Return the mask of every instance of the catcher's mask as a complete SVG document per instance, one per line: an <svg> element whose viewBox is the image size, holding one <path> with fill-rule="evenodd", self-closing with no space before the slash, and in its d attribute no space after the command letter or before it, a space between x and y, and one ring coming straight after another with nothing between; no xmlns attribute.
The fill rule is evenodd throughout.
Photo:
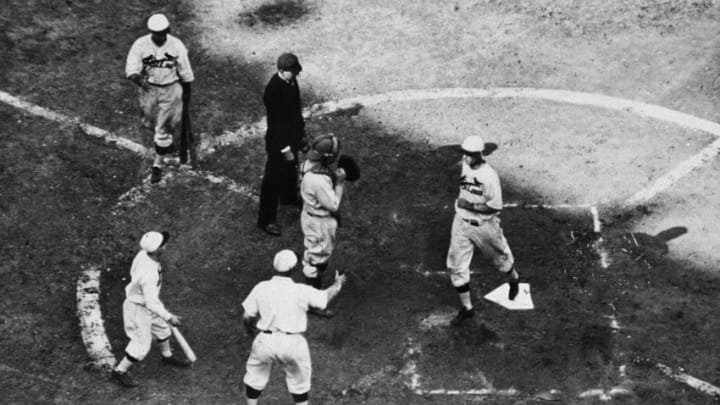
<svg viewBox="0 0 720 405"><path fill-rule="evenodd" d="M320 161L326 164L334 162L340 154L340 143L336 136L330 134L326 134L314 139L311 146L311 150L307 153L307 158L313 161Z"/></svg>

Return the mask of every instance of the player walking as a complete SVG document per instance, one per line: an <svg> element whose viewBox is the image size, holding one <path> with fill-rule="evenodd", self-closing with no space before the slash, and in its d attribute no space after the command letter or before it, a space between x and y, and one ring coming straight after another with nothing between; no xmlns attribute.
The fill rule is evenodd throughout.
<svg viewBox="0 0 720 405"><path fill-rule="evenodd" d="M168 241L169 235L165 232L158 232L152 231L143 235L140 241L140 250L133 260L130 272L131 280L125 289L126 298L123 304L123 316L125 333L130 340L125 349L125 355L112 371L112 377L124 387L133 387L139 385L129 374L128 369L135 363L143 360L150 350L153 336L157 339L161 349L161 359L164 364L182 367L188 367L191 363L187 360L173 356L169 340L171 333L170 325L179 326L181 322L179 317L169 312L160 300L159 296L162 282L162 267L157 260L159 253Z"/></svg>
<svg viewBox="0 0 720 405"><path fill-rule="evenodd" d="M303 272L307 283L318 289L322 288L322 276L328 265L328 261L335 247L336 232L338 225L338 213L344 190L346 171L334 167L340 152L339 140L333 135L323 135L314 140L301 169L303 175L300 188L300 193L303 200L303 207L300 220L304 237ZM334 315L331 310L314 309L310 313L328 317Z"/></svg>
<svg viewBox="0 0 720 405"><path fill-rule="evenodd" d="M189 61L187 49L181 40L169 34L170 28L168 19L162 14L154 14L148 19L147 26L150 33L137 39L131 47L127 57L125 71L127 77L139 86L139 100L142 111L142 128L153 132L155 152L150 182L155 183L161 181L163 156L173 151L179 137L184 105L187 109L191 94L191 83L195 78Z"/></svg>
<svg viewBox="0 0 720 405"><path fill-rule="evenodd" d="M463 160L459 185L459 195L455 203L455 214L452 226L450 243L447 259L447 266L449 270L452 284L455 288L461 302L461 309L452 324L459 325L466 319L473 317L474 313L470 291L470 264L476 247L491 261L496 269L507 274L510 287L508 299L514 300L518 293L519 276L514 267L514 258L501 228L499 215L503 207L502 193L499 178L496 172L483 158L485 144L481 136L469 136L462 143Z"/></svg>
<svg viewBox="0 0 720 405"><path fill-rule="evenodd" d="M246 373L243 380L245 385L248 405L255 405L269 380L273 364L277 363L281 365L285 373L287 387L296 404L307 404L311 385L311 360L308 344L303 334L307 326L307 312L310 307L325 308L339 293L345 281L345 276L336 274L335 282L326 290L319 290L303 284L297 284L291 279L290 271L296 267L298 261L295 253L290 250L282 250L275 255L273 262L275 272L273 277L256 285L242 304L244 311L243 319L246 328L250 334L256 334L246 366Z"/></svg>

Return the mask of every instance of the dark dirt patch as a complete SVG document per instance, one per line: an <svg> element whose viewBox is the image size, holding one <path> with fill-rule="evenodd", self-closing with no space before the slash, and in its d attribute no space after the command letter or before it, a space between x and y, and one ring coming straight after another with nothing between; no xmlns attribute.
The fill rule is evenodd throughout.
<svg viewBox="0 0 720 405"><path fill-rule="evenodd" d="M239 23L250 27L263 28L267 27L271 28L288 25L297 22L307 15L310 11L303 1L281 1L270 4L264 4L256 9L239 14L238 19Z"/></svg>

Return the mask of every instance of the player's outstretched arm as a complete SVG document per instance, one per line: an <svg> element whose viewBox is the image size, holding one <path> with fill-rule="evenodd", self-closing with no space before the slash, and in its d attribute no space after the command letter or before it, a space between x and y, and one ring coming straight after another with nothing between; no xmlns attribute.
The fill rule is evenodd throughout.
<svg viewBox="0 0 720 405"><path fill-rule="evenodd" d="M335 279L334 283L325 290L327 294L327 300L328 306L332 300L338 295L342 287L346 280L346 276L340 274L336 271Z"/></svg>

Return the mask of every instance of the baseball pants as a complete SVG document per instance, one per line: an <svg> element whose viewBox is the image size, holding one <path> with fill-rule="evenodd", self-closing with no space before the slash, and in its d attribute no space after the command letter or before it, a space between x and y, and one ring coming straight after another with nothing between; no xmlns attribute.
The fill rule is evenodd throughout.
<svg viewBox="0 0 720 405"><path fill-rule="evenodd" d="M243 380L245 384L261 392L266 386L269 380L273 364L278 363L284 371L288 390L291 394L301 394L311 391L311 377L312 371L309 347L306 340L302 334L288 334L281 332L266 333L260 332L253 341L252 349L246 364L246 373Z"/></svg>
<svg viewBox="0 0 720 405"><path fill-rule="evenodd" d="M182 119L183 102L182 97L183 92L181 83L177 82L170 85L162 87L158 86L152 86L147 90L139 88L139 99L142 112L142 126L150 131L154 133L156 127L161 127L165 129L165 132L172 134L174 143L178 144Z"/></svg>
<svg viewBox="0 0 720 405"><path fill-rule="evenodd" d="M455 214L452 226L450 244L446 265L450 272L451 283L455 288L469 283L470 279L470 265L476 246L484 256L490 260L495 268L501 272L508 272L513 268L514 258L500 225L500 217L494 216L486 220L477 220L477 226L470 223Z"/></svg>
<svg viewBox="0 0 720 405"><path fill-rule="evenodd" d="M171 334L171 329L167 322L149 310L144 306L133 302L126 299L123 304L123 316L125 333L130 340L124 351L138 361L143 359L150 352L153 337L160 341L168 338Z"/></svg>
<svg viewBox="0 0 720 405"><path fill-rule="evenodd" d="M303 272L306 277L313 278L318 276L316 265L327 263L334 249L335 245L337 225L337 220L331 216L318 217L310 214L304 209L301 214L301 226L304 236L304 242L305 250L303 256Z"/></svg>

